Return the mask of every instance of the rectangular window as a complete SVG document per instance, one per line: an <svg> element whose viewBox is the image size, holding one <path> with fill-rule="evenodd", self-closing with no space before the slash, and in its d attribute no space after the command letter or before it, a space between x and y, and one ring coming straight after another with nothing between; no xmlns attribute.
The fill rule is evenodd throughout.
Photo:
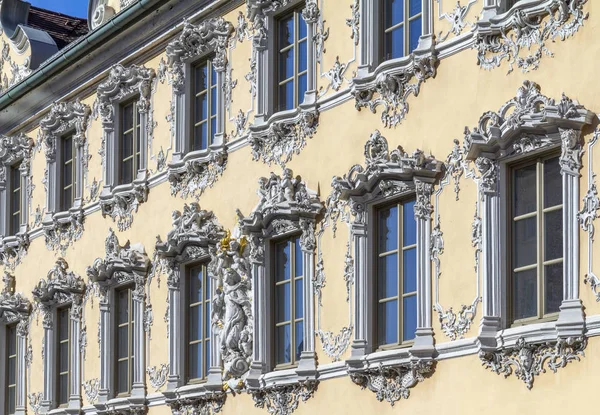
<svg viewBox="0 0 600 415"><path fill-rule="evenodd" d="M382 346L394 346L408 344L414 340L417 322L417 287L416 222L414 216L414 210L415 200L395 204L378 210L377 218L376 263L377 323L377 345Z"/></svg>
<svg viewBox="0 0 600 415"><path fill-rule="evenodd" d="M16 325L10 325L6 327L6 384L6 411L8 415L13 415L16 411L16 387L17 379L16 375L17 365L17 344Z"/></svg>
<svg viewBox="0 0 600 415"><path fill-rule="evenodd" d="M10 235L15 235L20 231L21 217L21 182L20 163L19 163L10 167L10 189L9 202L10 206L9 227L9 231Z"/></svg>
<svg viewBox="0 0 600 415"><path fill-rule="evenodd" d="M512 319L514 323L521 324L533 320L556 317L562 301L563 287L563 230L562 179L558 157L538 159L515 167L511 173L511 202L509 211L511 215L510 239L512 248L510 262L511 276L510 283L512 295Z"/></svg>
<svg viewBox="0 0 600 415"><path fill-rule="evenodd" d="M60 178L61 184L60 207L60 211L68 211L73 205L75 194L76 173L75 164L76 157L75 154L75 147L73 144L73 135L69 135L62 138L61 143L61 157L62 169Z"/></svg>
<svg viewBox="0 0 600 415"><path fill-rule="evenodd" d="M132 308L132 299L133 287L127 287L116 291L116 318L117 322L116 341L117 358L116 383L116 391L118 395L125 395L130 392L133 381L133 368L134 360L133 339L134 327L135 323Z"/></svg>
<svg viewBox="0 0 600 415"><path fill-rule="evenodd" d="M187 316L188 322L187 341L188 345L187 354L187 375L188 381L195 382L206 379L210 366L210 327L211 321L210 300L211 296L210 287L210 278L207 273L206 265L202 264L188 268L188 287L187 291L188 295L187 302L188 311Z"/></svg>
<svg viewBox="0 0 600 415"><path fill-rule="evenodd" d="M417 48L420 37L422 33L422 0L382 0L383 14L383 60L395 59L405 56L411 53Z"/></svg>
<svg viewBox="0 0 600 415"><path fill-rule="evenodd" d="M276 110L280 111L293 109L303 102L305 93L307 89L307 75L308 71L307 60L307 26L302 14L300 7L278 20L277 25L278 29L277 44L277 101Z"/></svg>
<svg viewBox="0 0 600 415"><path fill-rule="evenodd" d="M65 307L57 310L57 341L58 345L57 350L57 396L57 401L59 406L63 406L68 404L69 398L70 352L70 341L71 337L70 326L70 309Z"/></svg>
<svg viewBox="0 0 600 415"><path fill-rule="evenodd" d="M303 271L303 261L299 237L291 239L275 244L274 296L275 314L274 341L275 345L275 366L285 366L297 364L303 349L303 326L304 322L303 305L303 288L304 284Z"/></svg>
<svg viewBox="0 0 600 415"><path fill-rule="evenodd" d="M137 102L133 101L121 106L121 124L119 153L120 155L119 184L127 184L132 182L137 175L137 172L141 165L141 129L140 114L137 108Z"/></svg>
<svg viewBox="0 0 600 415"><path fill-rule="evenodd" d="M191 151L203 150L208 148L213 143L217 128L217 96L218 92L217 83L217 75L211 60L206 60L193 68L193 100L192 104L193 122L193 128L190 146Z"/></svg>

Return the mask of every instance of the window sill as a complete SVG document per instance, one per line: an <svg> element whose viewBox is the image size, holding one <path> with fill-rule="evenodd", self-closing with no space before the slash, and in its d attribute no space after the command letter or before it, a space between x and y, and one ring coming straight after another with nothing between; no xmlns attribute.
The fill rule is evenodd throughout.
<svg viewBox="0 0 600 415"><path fill-rule="evenodd" d="M163 391L166 403L173 409L182 409L190 407L199 408L203 408L210 407L214 410L223 406L226 398L226 393L221 382L215 383L207 380L202 383L187 384L174 389ZM187 413L184 409L181 413ZM218 375L218 379L222 378Z"/></svg>
<svg viewBox="0 0 600 415"><path fill-rule="evenodd" d="M133 213L137 212L139 205L147 201L148 194L149 190L148 175L147 171L142 173L138 173L138 177L130 184L120 185L112 187L105 186L99 198L101 210L103 217L110 216L117 224L118 230L123 231L131 227L133 220Z"/></svg>
<svg viewBox="0 0 600 415"><path fill-rule="evenodd" d="M147 406L145 397L117 397L109 400L103 403L94 405L95 408L102 413L107 412L109 413L114 412L121 413L118 411L128 411L132 413L146 413Z"/></svg>
<svg viewBox="0 0 600 415"><path fill-rule="evenodd" d="M56 408L48 411L47 414L50 415L77 415L81 413L81 406L77 407L72 407L66 406L64 407Z"/></svg>

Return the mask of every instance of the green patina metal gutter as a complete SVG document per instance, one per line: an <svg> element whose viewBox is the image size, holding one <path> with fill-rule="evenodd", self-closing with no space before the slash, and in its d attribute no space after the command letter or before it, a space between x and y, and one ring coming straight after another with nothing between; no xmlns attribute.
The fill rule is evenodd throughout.
<svg viewBox="0 0 600 415"><path fill-rule="evenodd" d="M29 76L19 83L13 86L0 97L0 110L5 108L18 99L42 84L48 79L58 73L66 67L76 62L88 53L93 48L104 43L104 42L144 13L162 3L168 2L170 0L140 0L118 14L99 28L89 33L84 37L77 41L73 46L58 52Z"/></svg>

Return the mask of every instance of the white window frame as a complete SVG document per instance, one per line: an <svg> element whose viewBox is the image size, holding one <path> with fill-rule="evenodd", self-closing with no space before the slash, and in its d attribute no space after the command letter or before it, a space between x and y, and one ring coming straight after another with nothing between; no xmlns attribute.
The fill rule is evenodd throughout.
<svg viewBox="0 0 600 415"><path fill-rule="evenodd" d="M50 113L40 121L40 139L44 143L47 164L46 169L46 213L42 222L44 230L47 248L52 250L57 249L64 253L67 247L80 238L83 232L83 194L84 180L87 173L87 140L86 135L91 113L90 107L78 100L66 102L54 103L50 109ZM73 185L73 205L66 211L61 211L60 207L62 168L62 141L68 134L72 136L71 140L74 147L74 156L73 165L75 181Z"/></svg>
<svg viewBox="0 0 600 415"><path fill-rule="evenodd" d="M27 411L26 388L26 382L28 369L27 354L27 337L29 336L31 307L31 302L20 293L15 293L16 283L14 275L5 272L3 279L4 286L0 295L0 334L0 339L6 339L6 326L12 324L16 323L17 335L17 353L16 376L17 383L16 390L16 410L15 415L26 415ZM6 408L5 395L5 383L7 376L6 369L6 347L0 347L0 395L0 408Z"/></svg>
<svg viewBox="0 0 600 415"><path fill-rule="evenodd" d="M152 108L152 97L157 79L155 69L134 65L127 67L117 64L109 69L108 79L100 84L97 89L97 97L94 106L94 117L100 116L102 121L103 133L101 152L103 163L104 185L99 197L101 210L103 215L112 217L121 231L128 229L133 221L133 213L137 212L139 204L146 201L149 189L147 168L148 160L148 143L154 127L151 114ZM137 101L137 107L140 117L140 163L133 181L127 184L119 184L118 174L120 131L121 123L120 116L122 103L130 102L133 98Z"/></svg>
<svg viewBox="0 0 600 415"><path fill-rule="evenodd" d="M92 266L88 267L86 271L91 282L97 286L100 293L100 322L99 326L100 346L100 380L97 409L105 411L114 410L135 410L140 411L146 409L146 354L144 325L146 304L146 280L151 264L143 246L139 244L131 245L128 241L124 246L120 245L116 235L111 228L106 241L106 255L104 259L98 257ZM133 337L134 354L135 358L133 380L129 396L117 396L115 389L116 356L114 340L115 326L115 292L121 288L133 284L133 313L135 322Z"/></svg>
<svg viewBox="0 0 600 415"><path fill-rule="evenodd" d="M63 258L59 258L53 268L49 271L46 279L40 281L32 292L34 298L40 305L43 316L44 339L43 337L44 351L43 361L44 369L44 391L41 403L41 409L47 413L65 415L81 410L82 403L82 365L81 340L83 301L86 290L86 286L82 278L69 270L69 265ZM70 391L68 404L64 407L58 407L56 400L56 392L55 388L57 375L56 369L57 365L57 310L66 306L69 310L70 335L69 354L69 365L70 369L69 378Z"/></svg>

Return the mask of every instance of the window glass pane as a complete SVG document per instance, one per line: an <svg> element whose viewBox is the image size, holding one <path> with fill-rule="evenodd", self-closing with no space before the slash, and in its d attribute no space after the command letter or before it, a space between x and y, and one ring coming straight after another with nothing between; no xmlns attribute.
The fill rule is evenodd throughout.
<svg viewBox="0 0 600 415"><path fill-rule="evenodd" d="M562 204L562 176L560 172L559 160L558 157L544 161L544 207L546 208Z"/></svg>
<svg viewBox="0 0 600 415"><path fill-rule="evenodd" d="M393 344L398 342L398 304L397 300L390 301L378 304L378 334L379 344Z"/></svg>
<svg viewBox="0 0 600 415"><path fill-rule="evenodd" d="M208 101L207 94L202 94L194 98L195 99L194 103L195 107L195 124L207 118L208 110L207 111Z"/></svg>
<svg viewBox="0 0 600 415"><path fill-rule="evenodd" d="M403 246L408 246L416 244L416 222L414 214L414 210L415 200L403 203Z"/></svg>
<svg viewBox="0 0 600 415"><path fill-rule="evenodd" d="M287 324L283 326L276 327L275 339L276 347L276 364L289 363L291 362L291 337L290 326L291 325Z"/></svg>
<svg viewBox="0 0 600 415"><path fill-rule="evenodd" d="M205 284L205 289L204 291L206 300L210 300L211 298L211 277L209 273L208 275L208 271L207 269L207 274L204 282Z"/></svg>
<svg viewBox="0 0 600 415"><path fill-rule="evenodd" d="M303 279L299 279L295 281L295 314L294 318L302 318L303 316L303 284L304 280Z"/></svg>
<svg viewBox="0 0 600 415"><path fill-rule="evenodd" d="M131 183L133 180L133 159L131 158L124 162L123 162L122 166L121 179L121 184Z"/></svg>
<svg viewBox="0 0 600 415"><path fill-rule="evenodd" d="M397 205L389 208L380 210L379 213L379 233L378 252L381 253L388 252L397 249L398 245L398 210Z"/></svg>
<svg viewBox="0 0 600 415"><path fill-rule="evenodd" d="M563 263L561 262L556 264L545 266L545 308L544 312L545 314L558 312L563 298Z"/></svg>
<svg viewBox="0 0 600 415"><path fill-rule="evenodd" d="M8 345L7 349L8 351L8 355L15 355L16 353L16 330L15 326L8 326L6 330L7 330Z"/></svg>
<svg viewBox="0 0 600 415"><path fill-rule="evenodd" d="M536 164L514 170L513 186L514 185L513 195L514 199L514 207L513 216L519 216L528 213L534 212L536 209Z"/></svg>
<svg viewBox="0 0 600 415"><path fill-rule="evenodd" d="M294 50L293 48L283 52L281 52L279 56L279 82L286 80L294 76Z"/></svg>
<svg viewBox="0 0 600 415"><path fill-rule="evenodd" d="M195 344L189 345L188 362L188 375L190 379L197 379L203 377L202 372L202 343L197 343Z"/></svg>
<svg viewBox="0 0 600 415"><path fill-rule="evenodd" d="M123 120L123 131L125 131L129 130L133 128L133 111L134 107L133 103L123 106L122 114Z"/></svg>
<svg viewBox="0 0 600 415"><path fill-rule="evenodd" d="M118 306L117 304L118 311L117 318L118 324L126 323L129 319L128 314L128 298L129 298L127 289L123 290L117 291L117 296Z"/></svg>
<svg viewBox="0 0 600 415"><path fill-rule="evenodd" d="M8 360L8 384L15 384L16 382L16 359L17 358L13 357Z"/></svg>
<svg viewBox="0 0 600 415"><path fill-rule="evenodd" d="M295 276L300 277L298 276L303 276L303 255L300 244L300 238L296 238L295 241Z"/></svg>
<svg viewBox="0 0 600 415"><path fill-rule="evenodd" d="M125 393L129 391L128 378L128 360L118 362L117 367L117 393Z"/></svg>
<svg viewBox="0 0 600 415"><path fill-rule="evenodd" d="M290 279L290 264L291 260L290 253L290 247L289 242L285 241L287 242L277 244L275 247L276 253L276 282L282 281Z"/></svg>
<svg viewBox="0 0 600 415"><path fill-rule="evenodd" d="M279 21L279 36L278 40L279 44L279 50L280 50L292 44L294 40L294 16L293 14L284 18Z"/></svg>
<svg viewBox="0 0 600 415"><path fill-rule="evenodd" d="M294 81L289 81L284 84L279 86L279 111L282 111L292 109L295 107L294 100Z"/></svg>
<svg viewBox="0 0 600 415"><path fill-rule="evenodd" d="M214 87L215 86L217 85L217 74L215 70L214 65L213 66L211 62L211 80L210 85Z"/></svg>
<svg viewBox="0 0 600 415"><path fill-rule="evenodd" d="M307 75L306 73L298 77L298 89L297 94L298 100L298 104L302 103L304 100L305 95L307 88Z"/></svg>
<svg viewBox="0 0 600 415"><path fill-rule="evenodd" d="M298 73L300 73L306 70L307 70L307 42L306 40L299 43L298 48Z"/></svg>
<svg viewBox="0 0 600 415"><path fill-rule="evenodd" d="M378 298L380 299L398 296L398 254L395 253L378 258L378 293L379 291Z"/></svg>
<svg viewBox="0 0 600 415"><path fill-rule="evenodd" d="M203 267L201 266L190 268L190 283L189 290L190 300L190 304L201 302L203 298L202 284L203 276Z"/></svg>
<svg viewBox="0 0 600 415"><path fill-rule="evenodd" d="M58 310L59 329L58 333L59 337L59 340L63 340L68 339L69 325L69 310L67 307L62 309Z"/></svg>
<svg viewBox="0 0 600 415"><path fill-rule="evenodd" d="M537 228L536 217L530 217L532 218L523 219L516 221L513 225L514 232L513 237L513 268L518 268L523 266L530 265L537 263Z"/></svg>
<svg viewBox="0 0 600 415"><path fill-rule="evenodd" d="M197 66L195 70L195 82L194 86L196 94L207 89L208 81L208 69L206 63Z"/></svg>
<svg viewBox="0 0 600 415"><path fill-rule="evenodd" d="M416 328L417 324L417 296L415 295L404 297L403 302L403 341L413 340L415 337Z"/></svg>
<svg viewBox="0 0 600 415"><path fill-rule="evenodd" d="M290 306L291 302L290 293L290 283L286 283L281 285L276 286L275 300L276 306L276 313L275 317L277 322L290 321Z"/></svg>
<svg viewBox="0 0 600 415"><path fill-rule="evenodd" d="M69 369L68 362L69 350L69 346L68 342L61 342L59 345L59 372L67 372Z"/></svg>
<svg viewBox="0 0 600 415"><path fill-rule="evenodd" d="M210 337L211 317L210 307L210 303L206 303L206 307L204 315L205 315L205 320L204 324L205 324L204 328L205 332L204 334L205 338L206 338Z"/></svg>
<svg viewBox="0 0 600 415"><path fill-rule="evenodd" d="M513 318L517 320L529 317L533 317L537 315L537 271L535 269L514 273L513 276Z"/></svg>
<svg viewBox="0 0 600 415"><path fill-rule="evenodd" d="M404 27L403 25L389 32L385 33L384 40L384 59L393 59L398 58L404 56Z"/></svg>
<svg viewBox="0 0 600 415"><path fill-rule="evenodd" d="M217 88L215 87L214 86L211 90L211 96L210 103L211 107L210 109L210 113L212 116L216 115L217 103Z"/></svg>
<svg viewBox="0 0 600 415"><path fill-rule="evenodd" d="M544 218L545 258L546 261L563 257L563 241L562 218L562 209L545 213Z"/></svg>
<svg viewBox="0 0 600 415"><path fill-rule="evenodd" d="M214 142L214 137L216 133L217 129L217 118L215 117L213 118L212 118L210 122L211 124L211 131L209 139L209 143L206 144L207 147L210 143Z"/></svg>
<svg viewBox="0 0 600 415"><path fill-rule="evenodd" d="M189 341L198 340L202 338L202 307L200 306L190 307L189 318Z"/></svg>
<svg viewBox="0 0 600 415"><path fill-rule="evenodd" d="M64 404L68 402L68 374L64 374L59 376L59 392L58 394L59 404Z"/></svg>
<svg viewBox="0 0 600 415"><path fill-rule="evenodd" d="M14 414L16 410L16 387L15 389L14 387L9 389L8 396L8 408L9 414Z"/></svg>
<svg viewBox="0 0 600 415"><path fill-rule="evenodd" d="M133 132L129 132L129 133L124 134L121 141L121 157L124 159L132 155L133 155Z"/></svg>
<svg viewBox="0 0 600 415"><path fill-rule="evenodd" d="M123 358L128 357L129 349L128 339L129 329L128 325L124 325L126 326L118 327L117 331L118 343L118 358Z"/></svg>
<svg viewBox="0 0 600 415"><path fill-rule="evenodd" d="M204 376L208 375L208 371L211 366L210 359L210 341L208 340L204 342L204 348L205 352L204 354L205 358L205 362L204 367L205 372Z"/></svg>
<svg viewBox="0 0 600 415"><path fill-rule="evenodd" d="M416 253L416 248L411 248L403 252L403 291L405 294L417 291L416 280L416 268L417 264Z"/></svg>
<svg viewBox="0 0 600 415"><path fill-rule="evenodd" d="M300 356L303 349L303 322L301 321L296 323L295 324L295 359L298 360L300 359Z"/></svg>
<svg viewBox="0 0 600 415"><path fill-rule="evenodd" d="M72 200L72 187L68 187L70 188L63 189L61 198L62 202L61 210L64 211L69 210L72 204L71 202Z"/></svg>
<svg viewBox="0 0 600 415"><path fill-rule="evenodd" d="M307 35L307 25L302 13L299 13L298 18L299 31L298 36L298 40L306 39Z"/></svg>
<svg viewBox="0 0 600 415"><path fill-rule="evenodd" d="M411 53L417 48L419 40L422 30L422 26L421 17L419 17L409 22L409 53Z"/></svg>
<svg viewBox="0 0 600 415"><path fill-rule="evenodd" d="M385 28L388 28L402 22L404 18L404 0L384 0L384 14Z"/></svg>
<svg viewBox="0 0 600 415"><path fill-rule="evenodd" d="M409 3L409 16L413 16L420 13L421 12L422 4L422 0L410 0Z"/></svg>
<svg viewBox="0 0 600 415"><path fill-rule="evenodd" d="M206 149L208 146L208 139L207 123L202 124L194 128L194 137L193 150L197 150Z"/></svg>
<svg viewBox="0 0 600 415"><path fill-rule="evenodd" d="M63 158L63 162L66 162L72 160L73 155L72 148L72 140L70 136L69 137L65 137L62 141L63 145L63 152L62 156Z"/></svg>

